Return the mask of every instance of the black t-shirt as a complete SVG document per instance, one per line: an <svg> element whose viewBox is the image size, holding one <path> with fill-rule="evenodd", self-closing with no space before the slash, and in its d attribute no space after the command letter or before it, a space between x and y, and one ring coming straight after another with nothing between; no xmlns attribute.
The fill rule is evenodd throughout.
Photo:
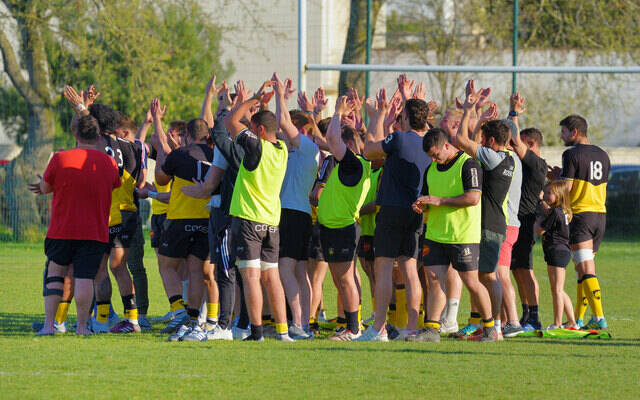
<svg viewBox="0 0 640 400"><path fill-rule="evenodd" d="M521 188L521 197L518 215L519 218L529 215L535 215L539 200L539 196L545 182L547 169L547 165L546 161L538 156L529 149L522 160L523 172L523 178Z"/></svg>
<svg viewBox="0 0 640 400"><path fill-rule="evenodd" d="M411 207L421 192L425 173L431 162L431 158L423 151L422 146L423 137L412 131L407 132L395 132L389 135L382 144L382 149L387 155L385 162L385 169L378 192L376 202L379 206Z"/></svg>
<svg viewBox="0 0 640 400"><path fill-rule="evenodd" d="M543 250L546 252L558 248L565 250L569 250L569 224L568 215L563 212L562 208L558 207L551 210L549 214L541 221L540 227L545 230L545 232L542 237Z"/></svg>
<svg viewBox="0 0 640 400"><path fill-rule="evenodd" d="M482 191L482 170L478 162L474 158L470 158L465 161L462 167L461 175L464 192L471 191ZM438 171L444 172L450 169L464 152L463 151L459 151L454 159L446 164L434 164ZM429 195L429 190L427 180L427 173L425 173L422 192L422 195ZM433 166L429 167L433 169Z"/></svg>
<svg viewBox="0 0 640 400"><path fill-rule="evenodd" d="M506 153L501 161L492 170L484 163L481 164L483 169L481 212L482 218L482 228L502 235L506 235L506 218L503 206L514 174L515 163L511 155Z"/></svg>
<svg viewBox="0 0 640 400"><path fill-rule="evenodd" d="M351 187L355 186L359 183L363 173L363 167L357 156L349 149L347 148L344 156L341 161L337 161L339 165L338 171L338 175L340 182L345 186Z"/></svg>
<svg viewBox="0 0 640 400"><path fill-rule="evenodd" d="M236 138L236 143L238 144L243 148L245 153L242 162L243 166L249 171L252 171L256 169L260 163L262 151L262 140L255 134L248 129L244 129L239 132ZM280 141L275 143L269 142L278 149L281 149Z"/></svg>

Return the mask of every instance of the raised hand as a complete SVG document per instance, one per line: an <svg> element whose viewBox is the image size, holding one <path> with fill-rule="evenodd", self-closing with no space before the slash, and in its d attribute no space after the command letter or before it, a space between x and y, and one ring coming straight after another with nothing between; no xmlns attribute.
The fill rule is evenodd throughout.
<svg viewBox="0 0 640 400"><path fill-rule="evenodd" d="M267 95L267 91L266 91L268 87L273 87L273 82L270 80L266 80L261 86L258 90L253 96L253 98L258 100L262 102L264 96Z"/></svg>
<svg viewBox="0 0 640 400"><path fill-rule="evenodd" d="M403 101L406 101L411 98L412 94L412 89L415 82L409 80L406 74L401 74L397 80L398 89L402 97Z"/></svg>
<svg viewBox="0 0 640 400"><path fill-rule="evenodd" d="M498 119L498 111L496 103L491 103L488 109L482 113L482 114L478 122L478 124L479 124L485 121L490 121ZM477 108L477 103L476 106Z"/></svg>
<svg viewBox="0 0 640 400"><path fill-rule="evenodd" d="M234 86L234 89L236 94L237 104L241 104L248 100L249 93L247 91L243 80L238 80Z"/></svg>
<svg viewBox="0 0 640 400"><path fill-rule="evenodd" d="M286 88L285 89L285 84L278 76L276 72L274 72L271 79L273 90L279 98L280 97L284 97Z"/></svg>
<svg viewBox="0 0 640 400"><path fill-rule="evenodd" d="M83 98L76 92L74 88L68 85L66 86L65 86L63 94L72 108L77 111L77 107L82 104L84 104L83 102Z"/></svg>
<svg viewBox="0 0 640 400"><path fill-rule="evenodd" d="M357 89L353 88L350 88L347 92L347 96L349 100L353 105L355 113L359 113L362 108L363 105L365 100L364 95L361 98L358 94Z"/></svg>
<svg viewBox="0 0 640 400"><path fill-rule="evenodd" d="M463 104L463 108L465 111L473 108L477 102L478 101L478 97L474 94L468 94L466 97L465 103Z"/></svg>
<svg viewBox="0 0 640 400"><path fill-rule="evenodd" d="M284 99L287 100L296 92L296 88L293 88L292 80L291 78L287 78L284 82L285 90L284 95Z"/></svg>
<svg viewBox="0 0 640 400"><path fill-rule="evenodd" d="M480 109L484 108L485 105L489 104L489 100L491 93L491 88L486 88L484 89L480 89L478 93L477 92L478 97L478 101L476 104L476 109Z"/></svg>
<svg viewBox="0 0 640 400"><path fill-rule="evenodd" d="M424 82L421 82L415 87L412 98L416 99L425 100L426 102L426 86Z"/></svg>
<svg viewBox="0 0 640 400"><path fill-rule="evenodd" d="M326 98L324 89L320 86L315 92L313 98L312 103L316 104L315 105L313 110L315 114L319 114L326 108L328 103L328 99Z"/></svg>
<svg viewBox="0 0 640 400"><path fill-rule="evenodd" d="M386 90L387 89L383 88L382 89L381 88L376 96L376 107L378 116L383 115L384 115L388 112L389 108L389 104L387 100L386 94Z"/></svg>
<svg viewBox="0 0 640 400"><path fill-rule="evenodd" d="M86 91L82 91L81 94L82 95L84 104L87 108L92 105L95 101L100 95L100 92L96 93L96 89L95 89L94 85L90 85L88 89Z"/></svg>
<svg viewBox="0 0 640 400"><path fill-rule="evenodd" d="M351 103L349 103L347 96L340 96L336 101L335 109L335 113L342 116L350 113L353 109L353 107Z"/></svg>
<svg viewBox="0 0 640 400"><path fill-rule="evenodd" d="M151 103L150 108L151 114L154 120L161 120L163 117L166 111L167 106L161 106L159 99L156 96Z"/></svg>
<svg viewBox="0 0 640 400"><path fill-rule="evenodd" d="M214 72L213 75L209 82L207 84L205 88L205 95L213 97L214 96L222 89L222 85L220 88L216 88L216 75Z"/></svg>
<svg viewBox="0 0 640 400"><path fill-rule="evenodd" d="M510 110L520 114L524 113L526 111L526 107L524 106L525 100L525 98L521 96L518 92L515 92L510 98Z"/></svg>
<svg viewBox="0 0 640 400"><path fill-rule="evenodd" d="M309 113L313 112L317 105L313 102L316 100L314 95L311 102L308 98L305 92L303 91L302 91L298 93L297 103L301 110Z"/></svg>
<svg viewBox="0 0 640 400"><path fill-rule="evenodd" d="M392 97L389 107L389 111L386 116L383 125L385 133L390 132L392 129L393 125L396 121L397 117L402 111L402 101L400 97Z"/></svg>

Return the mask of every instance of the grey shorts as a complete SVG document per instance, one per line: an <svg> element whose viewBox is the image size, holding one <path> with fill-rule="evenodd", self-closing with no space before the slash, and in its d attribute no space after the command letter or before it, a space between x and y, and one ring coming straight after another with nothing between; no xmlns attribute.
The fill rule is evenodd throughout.
<svg viewBox="0 0 640 400"><path fill-rule="evenodd" d="M484 229L481 232L480 250L479 261L479 272L488 273L492 273L497 271L498 264L501 247L505 239L505 235Z"/></svg>

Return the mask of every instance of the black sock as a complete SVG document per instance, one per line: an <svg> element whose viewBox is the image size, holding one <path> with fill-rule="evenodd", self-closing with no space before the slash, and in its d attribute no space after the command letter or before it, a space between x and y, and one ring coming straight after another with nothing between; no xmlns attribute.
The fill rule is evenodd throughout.
<svg viewBox="0 0 640 400"><path fill-rule="evenodd" d="M188 308L187 309L187 313L189 316L191 324L193 325L198 323L199 311L198 309Z"/></svg>
<svg viewBox="0 0 640 400"><path fill-rule="evenodd" d="M263 337L263 326L261 325L258 326L251 324L251 335L252 335L254 339L259 339Z"/></svg>
<svg viewBox="0 0 640 400"><path fill-rule="evenodd" d="M521 325L525 323L529 318L529 313L530 313L528 305L523 303L522 306L522 316L520 320Z"/></svg>
<svg viewBox="0 0 640 400"><path fill-rule="evenodd" d="M347 327L347 329L351 331L352 333L357 334L359 331L358 311L353 312L351 312L345 311Z"/></svg>
<svg viewBox="0 0 640 400"><path fill-rule="evenodd" d="M538 305L529 305L529 316L528 320L538 323L539 322Z"/></svg>

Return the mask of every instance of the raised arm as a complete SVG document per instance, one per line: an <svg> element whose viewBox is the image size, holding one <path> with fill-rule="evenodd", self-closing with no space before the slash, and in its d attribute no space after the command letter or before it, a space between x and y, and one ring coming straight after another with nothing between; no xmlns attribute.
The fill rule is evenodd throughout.
<svg viewBox="0 0 640 400"><path fill-rule="evenodd" d="M276 118L279 125L284 134L285 134L292 145L298 148L300 144L300 134L297 128L292 122L287 106L285 95L287 88L274 71L272 78L273 86L276 98Z"/></svg>
<svg viewBox="0 0 640 400"><path fill-rule="evenodd" d="M137 139L144 143L149 129L153 124L153 118L151 114L151 109L149 108L146 113L145 119L141 125L140 125L136 134L136 139Z"/></svg>
<svg viewBox="0 0 640 400"><path fill-rule="evenodd" d="M498 118L498 111L496 103L492 103L487 110L483 112L481 116L473 130L473 132L470 138L472 140L476 143L481 144L481 135L478 134L484 122L494 120Z"/></svg>
<svg viewBox="0 0 640 400"><path fill-rule="evenodd" d="M211 110L213 99L220 91L223 88L224 84L219 88L216 88L216 74L214 73L212 77L206 86L205 90L205 94L202 106L201 111L200 117L206 121L210 129L212 129L214 125L214 118Z"/></svg>
<svg viewBox="0 0 640 400"><path fill-rule="evenodd" d="M454 144L457 148L462 150L472 157L476 158L477 151L479 144L470 139L468 130L469 128L469 122L472 113L475 108L475 103L478 101L474 94L469 94L466 99L463 108L464 112L462 118L457 134L454 141Z"/></svg>
<svg viewBox="0 0 640 400"><path fill-rule="evenodd" d="M341 96L336 100L335 112L328 127L326 137L329 148L332 153L338 161L342 160L347 150L347 146L342 139L341 130L341 121L343 116L349 113L351 109L346 96Z"/></svg>
<svg viewBox="0 0 640 400"><path fill-rule="evenodd" d="M72 108L73 108L75 113L80 116L85 115L89 115L88 107L84 103L83 97L77 93L73 87L66 85L63 94Z"/></svg>
<svg viewBox="0 0 640 400"><path fill-rule="evenodd" d="M274 84L270 81L264 82L261 87L255 95L247 100L248 94L245 88L243 80L236 83L236 96L238 96L238 102L236 107L225 117L224 122L227 129L231 137L234 138L246 127L241 121L244 116L248 114L251 108L259 104L262 98L266 93L266 88Z"/></svg>
<svg viewBox="0 0 640 400"><path fill-rule="evenodd" d="M518 115L523 113L527 110L524 105L525 99L524 97L521 97L519 93L514 93L510 98L510 112L508 118L514 123L517 134L516 135L512 135L512 139L514 150L520 159L524 158L528 149L525 143L521 139L519 133Z"/></svg>
<svg viewBox="0 0 640 400"><path fill-rule="evenodd" d="M366 103L367 111L369 115L369 125L366 136L365 141L364 156L371 160L384 158L387 155L382 146L382 145L385 140L384 127L383 127L385 118L389 108L386 97L386 90L383 88L378 92L375 104L372 100L368 99Z"/></svg>

